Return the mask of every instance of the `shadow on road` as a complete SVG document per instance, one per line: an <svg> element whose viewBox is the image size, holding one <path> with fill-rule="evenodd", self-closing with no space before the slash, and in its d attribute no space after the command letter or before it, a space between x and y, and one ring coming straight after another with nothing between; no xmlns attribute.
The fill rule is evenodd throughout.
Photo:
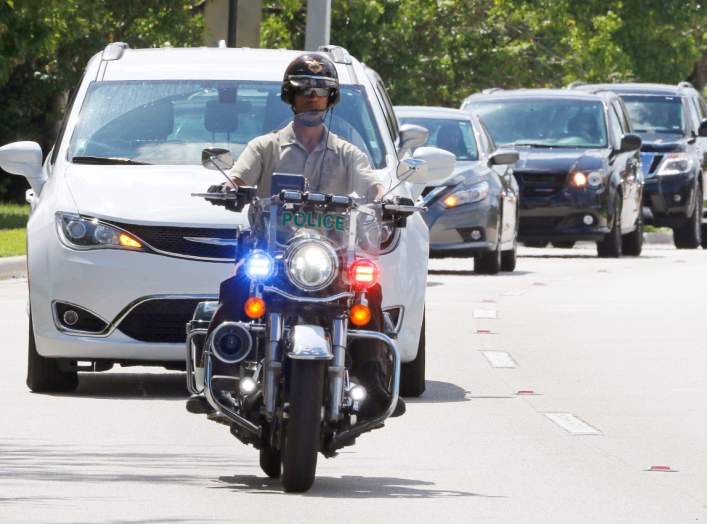
<svg viewBox="0 0 707 524"><path fill-rule="evenodd" d="M52 396L83 397L114 399L176 400L185 400L188 396L185 373L156 373L152 374L124 373L79 373L79 387L72 393L52 394Z"/></svg>
<svg viewBox="0 0 707 524"><path fill-rule="evenodd" d="M436 275L459 276L474 276L478 277L499 276L505 277L522 276L535 273L534 272L528 271L499 272L498 275L481 275L476 273L472 270L434 269L428 269L428 275Z"/></svg>
<svg viewBox="0 0 707 524"><path fill-rule="evenodd" d="M335 477L317 476L314 487L302 496L317 498L359 499L374 498L441 498L466 497L505 498L505 496L487 495L463 491L438 489L430 489L436 484L426 481L388 477L344 476L340 478ZM283 493L280 480L250 475L238 476L218 477L225 486L221 486L237 492L254 493Z"/></svg>
<svg viewBox="0 0 707 524"><path fill-rule="evenodd" d="M599 257L595 254L523 254L519 254L517 258L544 259L599 259ZM628 260L639 259L660 259L667 258L663 256L649 255L642 254L640 257L624 257L616 259L607 258L602 260L612 260L624 262Z"/></svg>
<svg viewBox="0 0 707 524"><path fill-rule="evenodd" d="M435 381L427 380L425 391L421 397L414 398L410 397L405 398L405 403L442 403L465 402L470 400L471 392L451 383L439 381Z"/></svg>

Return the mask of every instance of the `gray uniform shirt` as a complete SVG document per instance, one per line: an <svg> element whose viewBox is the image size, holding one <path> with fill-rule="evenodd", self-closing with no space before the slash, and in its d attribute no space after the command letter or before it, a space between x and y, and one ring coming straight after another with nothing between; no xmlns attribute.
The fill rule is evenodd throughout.
<svg viewBox="0 0 707 524"><path fill-rule="evenodd" d="M259 197L271 197L271 177L274 172L304 175L310 191L337 194L350 194L354 192L364 197L372 186L381 182L372 170L367 156L357 148L333 133L329 133L326 145L323 139L310 153L296 138L292 123L281 130L257 137L249 142L230 172L229 176L238 178L246 185L257 186ZM324 137L328 134L325 128Z"/></svg>

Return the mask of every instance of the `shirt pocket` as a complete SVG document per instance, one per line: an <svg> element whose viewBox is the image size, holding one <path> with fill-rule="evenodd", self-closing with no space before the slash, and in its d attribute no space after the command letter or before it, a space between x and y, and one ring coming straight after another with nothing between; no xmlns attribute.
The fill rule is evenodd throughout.
<svg viewBox="0 0 707 524"><path fill-rule="evenodd" d="M328 193L339 194L347 194L351 192L350 181L348 176L346 167L340 158L336 158L329 152L323 162L322 166L320 186L320 191Z"/></svg>

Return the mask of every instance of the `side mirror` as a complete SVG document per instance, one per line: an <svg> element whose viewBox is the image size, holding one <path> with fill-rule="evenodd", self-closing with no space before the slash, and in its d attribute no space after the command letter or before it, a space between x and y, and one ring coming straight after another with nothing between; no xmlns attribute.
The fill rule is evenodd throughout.
<svg viewBox="0 0 707 524"><path fill-rule="evenodd" d="M404 124L400 126L399 135L399 140L400 144L399 149L399 159L409 150L413 150L418 147L422 146L428 141L429 131L424 127L412 124Z"/></svg>
<svg viewBox="0 0 707 524"><path fill-rule="evenodd" d="M416 164L410 176L406 178L407 181L416 184L435 185L449 178L452 174L456 163L456 159L455 155L445 150L434 147L418 147L411 158L402 160L402 164L409 167L411 163Z"/></svg>
<svg viewBox="0 0 707 524"><path fill-rule="evenodd" d="M513 150L509 150L499 149L492 154L488 160L488 166L512 165L516 163L519 159L519 153Z"/></svg>
<svg viewBox="0 0 707 524"><path fill-rule="evenodd" d="M24 176L36 194L40 193L46 179L42 166L43 156L41 148L36 142L26 141L12 143L0 147L0 167L5 171L12 174Z"/></svg>
<svg viewBox="0 0 707 524"><path fill-rule="evenodd" d="M235 163L230 150L222 148L207 148L202 151L202 157L201 161L204 168L214 170L218 170L222 171L231 169Z"/></svg>
<svg viewBox="0 0 707 524"><path fill-rule="evenodd" d="M707 118L700 123L698 130L698 136L703 137L707 137Z"/></svg>
<svg viewBox="0 0 707 524"><path fill-rule="evenodd" d="M642 143L642 139L638 135L632 134L626 134L622 136L619 152L627 152L637 150L641 148Z"/></svg>

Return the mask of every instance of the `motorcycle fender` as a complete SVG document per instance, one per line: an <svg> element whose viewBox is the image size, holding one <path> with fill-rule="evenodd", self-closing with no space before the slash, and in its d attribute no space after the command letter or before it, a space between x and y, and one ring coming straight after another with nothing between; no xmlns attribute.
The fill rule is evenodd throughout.
<svg viewBox="0 0 707 524"><path fill-rule="evenodd" d="M320 326L312 325L297 325L290 331L290 346L291 350L287 353L290 359L301 360L331 360L333 356L329 340L326 336L324 329Z"/></svg>

